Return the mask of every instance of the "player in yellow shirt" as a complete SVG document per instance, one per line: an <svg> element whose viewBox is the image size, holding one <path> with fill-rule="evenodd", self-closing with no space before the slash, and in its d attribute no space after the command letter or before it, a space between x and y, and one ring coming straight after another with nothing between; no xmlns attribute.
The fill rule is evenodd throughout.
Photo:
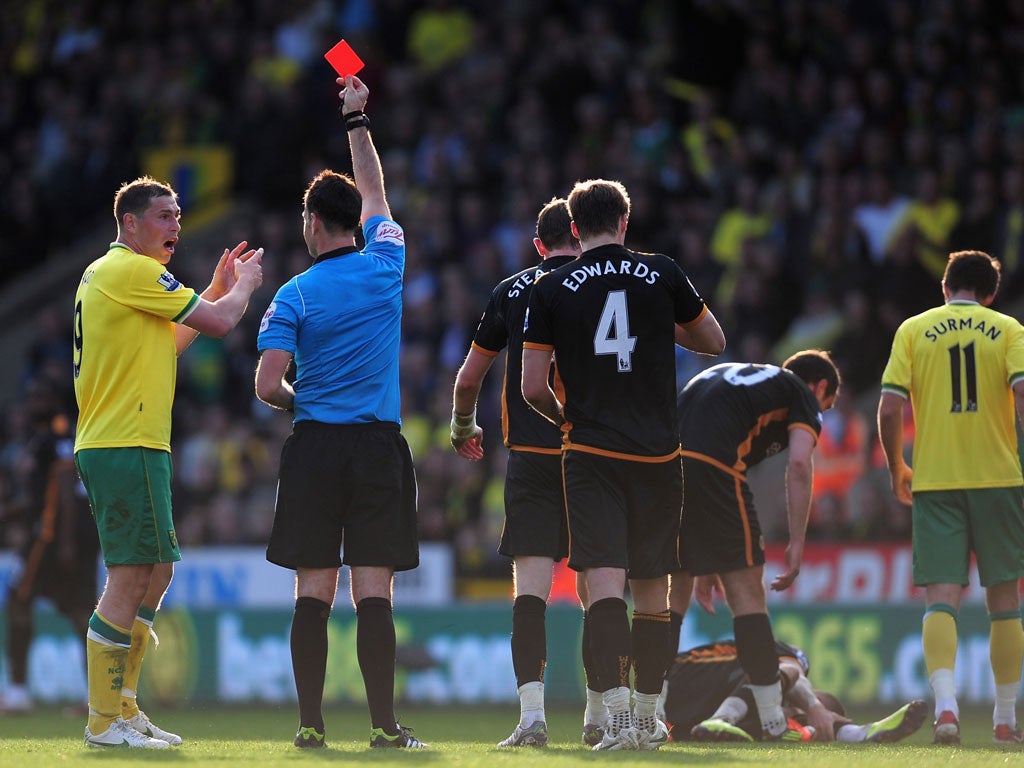
<svg viewBox="0 0 1024 768"><path fill-rule="evenodd" d="M122 185L113 199L118 235L106 254L86 267L76 294L74 316L74 383L79 412L74 459L89 496L108 573L103 593L90 620L87 641L89 720L85 732L86 745L161 748L182 743L179 736L159 728L137 707L136 694L141 664L154 618L180 556L172 522L170 433L177 358L200 332L221 338L240 321L252 293L262 283L262 249L245 251L245 241L221 256L209 287L200 295L178 282L166 268L180 237L180 211L174 189L147 176Z"/></svg>
<svg viewBox="0 0 1024 768"><path fill-rule="evenodd" d="M1024 658L1024 632L1021 621L1018 582L1024 574L1024 481L1017 449L1015 417L1024 419L1024 327L1015 319L990 308L1000 283L1000 263L981 251L961 251L949 255L942 284L945 303L906 320L896 332L889 361L884 371L878 413L879 432L897 499L912 506L914 584L925 587L926 606L922 634L925 662L935 700L934 742L956 745L960 740L954 673L957 644L957 619L962 588L968 584L970 557L974 553L990 619L990 657L996 685L993 742L1008 744L1024 744L1024 734L1016 727L1016 701ZM902 411L909 397L912 404L916 431L911 469L904 460Z"/></svg>

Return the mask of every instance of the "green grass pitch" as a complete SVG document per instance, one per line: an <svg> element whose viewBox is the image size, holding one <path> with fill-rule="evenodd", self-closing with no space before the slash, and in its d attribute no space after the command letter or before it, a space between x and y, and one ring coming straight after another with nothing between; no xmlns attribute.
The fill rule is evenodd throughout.
<svg viewBox="0 0 1024 768"><path fill-rule="evenodd" d="M759 768L772 763L787 768L927 768L942 766L1005 766L1019 761L1024 748L992 745L988 710L962 712L963 745L956 747L932 746L929 724L907 740L894 745L842 744L668 744L657 752L592 753L579 743L582 708L548 709L550 744L546 749L499 750L494 745L509 734L519 715L515 707L404 707L399 717L432 747L423 751L368 749L369 720L364 708L333 708L326 710L327 750L298 750L291 745L297 718L295 706L185 709L148 708L156 723L183 736L185 742L181 747L158 751L89 749L82 744L84 717L66 715L60 709L42 708L30 715L0 717L0 768L53 768L69 766L133 766L145 764L203 768L261 768L265 766L329 765L494 768L543 764L555 768L577 768L595 763L625 765L687 765L702 768ZM853 713L858 723L886 714L880 711Z"/></svg>

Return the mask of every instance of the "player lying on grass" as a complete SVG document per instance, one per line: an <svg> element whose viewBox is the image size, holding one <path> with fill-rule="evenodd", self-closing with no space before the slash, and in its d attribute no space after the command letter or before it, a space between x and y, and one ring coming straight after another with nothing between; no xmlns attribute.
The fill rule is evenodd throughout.
<svg viewBox="0 0 1024 768"><path fill-rule="evenodd" d="M751 692L737 658L735 642L732 638L696 647L679 654L669 672L665 709L672 741L756 741L762 738L760 722ZM794 646L776 640L784 692L783 704L794 740L807 741L874 742L878 743L899 741L917 731L927 717L927 704L920 700L911 701L884 719L864 725L853 724L846 716L842 703L832 694L815 690L807 676L809 662L805 652Z"/></svg>

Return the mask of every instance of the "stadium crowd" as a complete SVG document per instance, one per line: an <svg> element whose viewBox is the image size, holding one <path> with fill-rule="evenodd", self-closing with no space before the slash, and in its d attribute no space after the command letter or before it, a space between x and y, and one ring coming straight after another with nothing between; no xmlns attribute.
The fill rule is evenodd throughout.
<svg viewBox="0 0 1024 768"><path fill-rule="evenodd" d="M1024 69L1024 1L862 0L843 2L728 0L524 0L408 3L401 0L321 0L120 4L23 0L5 5L0 30L0 142L10 150L0 156L0 280L54 263L86 234L96 257L103 252L114 190L143 171L147 150L220 145L231 151L233 214L220 227L217 243L247 241L265 249L264 280L238 330L223 341L201 337L181 360L174 420L175 512L181 544L266 544L272 518L279 449L290 428L289 418L255 400L256 326L275 289L310 262L296 225L306 178L325 166L345 170L347 143L336 113L337 86L321 54L344 36L367 64L360 76L383 97L369 115L380 144L391 209L407 233L402 369L404 431L417 459L421 538L453 542L463 575L506 574L508 565L494 553L503 516L499 379L486 382L478 408L488 461L466 463L451 450L448 425L454 377L493 284L536 260L532 239L538 207L582 178L622 179L632 193L629 246L675 257L727 331L726 359L779 363L796 349L831 349L845 383L835 409L828 412L816 461L814 509L808 536L826 541L909 539L909 513L892 499L873 421L880 377L896 327L903 319L939 302L945 253L962 248L983 249L1002 260L1004 278L995 306L1011 313L1024 294ZM0 442L0 546L17 546L28 425L19 392L5 393ZM46 306L33 320L37 337L21 367L23 387L36 377L54 377L71 393L71 300ZM207 263L191 262L187 235L170 268L188 284L202 284ZM679 351L680 384L710 361Z"/></svg>

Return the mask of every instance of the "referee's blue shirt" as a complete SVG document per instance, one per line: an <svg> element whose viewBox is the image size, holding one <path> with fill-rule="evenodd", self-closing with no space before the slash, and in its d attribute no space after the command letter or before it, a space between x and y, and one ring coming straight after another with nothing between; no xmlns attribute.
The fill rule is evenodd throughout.
<svg viewBox="0 0 1024 768"><path fill-rule="evenodd" d="M382 421L400 424L399 353L402 312L402 284L405 259L404 231L396 222L376 215L364 223L365 249L344 248L321 254L311 267L281 286L261 321L257 342L258 350L277 349L292 353L296 364L294 421L312 420L332 424L355 424Z"/></svg>

